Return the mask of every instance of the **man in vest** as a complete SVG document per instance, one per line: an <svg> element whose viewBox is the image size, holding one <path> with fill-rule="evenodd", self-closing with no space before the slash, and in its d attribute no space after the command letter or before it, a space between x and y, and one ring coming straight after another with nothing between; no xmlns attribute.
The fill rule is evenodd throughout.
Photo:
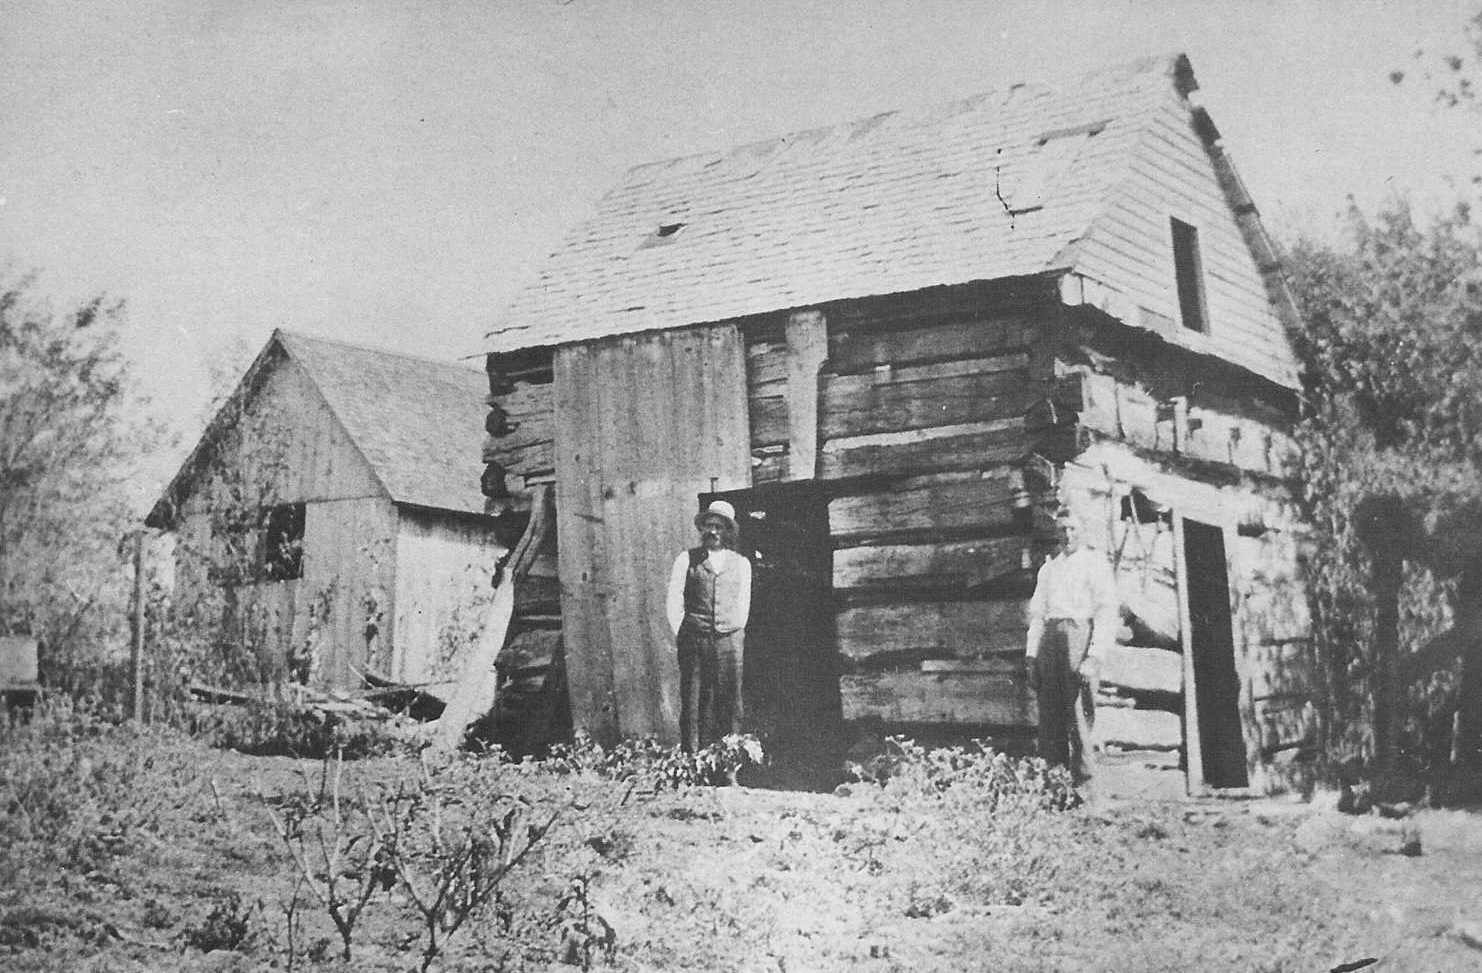
<svg viewBox="0 0 1482 973"><path fill-rule="evenodd" d="M1046 560L1038 573L1035 590L1029 604L1026 649L1027 674L1038 703L1038 749L1041 757L1069 768L1077 784L1088 783L1093 773L1093 745L1094 697L1098 684L1100 666L1113 644L1119 623L1120 605L1113 572L1107 558L1099 551L1082 546L1082 526L1070 511L1062 509L1055 518L1058 552Z"/></svg>
<svg viewBox="0 0 1482 973"><path fill-rule="evenodd" d="M667 617L677 642L681 698L680 719L681 741L686 752L693 752L741 729L744 632L750 609L752 569L749 561L734 550L737 530L734 506L718 499L694 519L701 538L698 546L679 553L674 562L668 586Z"/></svg>

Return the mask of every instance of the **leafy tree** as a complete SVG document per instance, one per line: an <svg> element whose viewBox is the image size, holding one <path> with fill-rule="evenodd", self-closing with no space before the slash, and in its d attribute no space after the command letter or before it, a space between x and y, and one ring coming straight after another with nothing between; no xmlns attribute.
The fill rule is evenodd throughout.
<svg viewBox="0 0 1482 973"><path fill-rule="evenodd" d="M1379 774L1390 772L1404 751L1415 752L1434 767L1476 766L1482 742L1482 234L1464 205L1426 224L1418 220L1408 200L1396 199L1370 220L1355 207L1346 216L1346 239L1337 245L1301 238L1289 248L1288 263L1305 327L1293 336L1303 365L1308 414L1301 430L1305 456L1298 480L1319 541L1312 558L1318 636L1328 661L1329 752L1356 751L1372 759Z"/></svg>
<svg viewBox="0 0 1482 973"><path fill-rule="evenodd" d="M74 689L88 667L101 661L110 647L121 646L131 575L121 543L132 524L125 486L145 451L160 441L159 431L143 417L143 401L117 339L125 317L123 303L98 296L60 314L36 296L35 277L0 277L0 632L32 634L41 639L43 679Z"/></svg>

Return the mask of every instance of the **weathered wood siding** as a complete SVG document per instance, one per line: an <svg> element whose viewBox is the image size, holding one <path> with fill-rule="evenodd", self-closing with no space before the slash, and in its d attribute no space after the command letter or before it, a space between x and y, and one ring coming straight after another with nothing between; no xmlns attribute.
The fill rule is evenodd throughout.
<svg viewBox="0 0 1482 973"><path fill-rule="evenodd" d="M1131 647L1108 666L1107 682L1138 682L1124 695L1155 694L1164 704L1175 680L1167 655L1181 651L1182 631L1175 643L1166 639L1179 557L1168 526L1130 523L1123 516L1123 500L1134 488L1173 516L1189 517L1224 529L1243 740L1253 788L1270 790L1287 783L1270 759L1274 754L1300 747L1313 733L1311 699L1317 685L1298 551L1302 528L1279 483L1258 480L1206 482L1190 477L1171 454L1160 461L1119 442L1096 442L1064 467L1059 490L1086 524L1090 543L1106 551L1116 564L1124 607L1143 612L1142 624L1124 626L1118 637L1123 643L1158 642ZM1184 665L1177 708L1187 699L1189 668ZM1112 719L1118 734L1127 734L1129 717L1120 713Z"/></svg>
<svg viewBox="0 0 1482 973"><path fill-rule="evenodd" d="M395 543L395 616L390 677L406 682L440 681L452 678L461 670L459 663L479 635L492 594L491 580L499 557L505 550L498 542L490 525L441 513L401 507Z"/></svg>
<svg viewBox="0 0 1482 973"><path fill-rule="evenodd" d="M1042 315L1054 312L1024 300L993 302L961 300L864 302L829 312L829 356L819 379L819 477L830 482L829 522L835 548L833 569L843 705L846 720L877 720L900 724L1013 725L1032 719L1022 676L1024 577L1032 543L1015 503L1023 499L1022 464L1035 449L1036 433L1025 417L1046 391L1032 360ZM752 446L764 471L779 454L786 471L786 449L776 450L788 417L771 390L781 348L751 348Z"/></svg>
<svg viewBox="0 0 1482 973"><path fill-rule="evenodd" d="M695 541L692 519L699 493L750 485L744 347L735 326L719 325L636 336L557 349L554 366L556 502L563 627L574 725L608 741L623 734L678 739L678 675L664 608L667 575L674 556Z"/></svg>
<svg viewBox="0 0 1482 973"><path fill-rule="evenodd" d="M1199 134L1190 107L1170 89L1165 109L1143 132L1127 172L1089 235L1075 246L1075 270L1118 291L1126 300L1131 319L1126 323L1154 329L1177 344L1244 366L1261 375L1290 384L1296 379L1282 325L1269 298L1268 287L1219 179L1215 165ZM1182 326L1176 287L1170 218L1177 218L1197 228L1209 324L1207 335Z"/></svg>
<svg viewBox="0 0 1482 973"><path fill-rule="evenodd" d="M398 516L390 501L378 498L315 502L306 506L303 577L300 583L298 615L305 619L304 637L316 660L317 679L330 686L355 687L362 685L358 671L368 667L384 673L392 666L391 643L395 612L395 542Z"/></svg>
<svg viewBox="0 0 1482 973"><path fill-rule="evenodd" d="M312 679L322 685L351 686L361 683L351 666L388 666L392 612L394 512L382 486L301 367L282 357L265 370L261 386L246 401L232 428L219 440L182 507L176 550L176 601L201 606L206 623L258 655L258 675L283 679L292 655L313 657ZM220 581L228 562L226 527L232 520L279 504L304 503L302 577L288 581L253 580L227 585Z"/></svg>
<svg viewBox="0 0 1482 973"><path fill-rule="evenodd" d="M177 599L198 606L203 621L235 644L257 654L257 674L274 680L287 677L290 657L308 657L313 684L352 688L362 684L358 671L368 666L381 672L390 670L394 612L396 512L389 501L376 497L306 502L301 578L281 581L260 580L231 585L220 585L209 576L208 566L221 555L198 556L197 551L213 547L212 514L201 512L188 515L181 525L181 544L177 545Z"/></svg>
<svg viewBox="0 0 1482 973"><path fill-rule="evenodd" d="M262 387L248 401L234 427L216 445L216 454L182 507L185 514L296 502L386 496L383 487L299 364L285 358L266 371Z"/></svg>

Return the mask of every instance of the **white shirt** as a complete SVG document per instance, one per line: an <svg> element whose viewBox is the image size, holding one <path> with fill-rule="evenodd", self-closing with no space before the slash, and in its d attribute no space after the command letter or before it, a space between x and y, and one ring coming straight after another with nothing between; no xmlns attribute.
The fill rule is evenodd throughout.
<svg viewBox="0 0 1482 973"><path fill-rule="evenodd" d="M1072 619L1093 624L1089 656L1103 661L1114 642L1120 619L1120 600L1116 588L1114 573L1105 555L1100 551L1083 547L1072 552L1058 554L1046 560L1038 572L1035 590L1029 604L1026 657L1036 658L1045 622L1054 619Z"/></svg>

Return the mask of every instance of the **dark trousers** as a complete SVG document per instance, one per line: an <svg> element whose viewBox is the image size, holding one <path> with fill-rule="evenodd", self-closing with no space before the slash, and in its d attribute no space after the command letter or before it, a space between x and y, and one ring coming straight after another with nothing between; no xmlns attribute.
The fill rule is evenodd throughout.
<svg viewBox="0 0 1482 973"><path fill-rule="evenodd" d="M1076 782L1088 780L1093 774L1092 732L1094 721L1094 687L1076 671L1088 654L1091 627L1088 622L1055 618L1046 622L1037 657L1038 677L1038 753L1049 762L1067 766Z"/></svg>
<svg viewBox="0 0 1482 973"><path fill-rule="evenodd" d="M685 621L677 637L678 660L680 673L680 729L682 746L686 752L695 752L729 734L740 732L742 716L742 671L744 635L740 630L725 634L703 631Z"/></svg>

